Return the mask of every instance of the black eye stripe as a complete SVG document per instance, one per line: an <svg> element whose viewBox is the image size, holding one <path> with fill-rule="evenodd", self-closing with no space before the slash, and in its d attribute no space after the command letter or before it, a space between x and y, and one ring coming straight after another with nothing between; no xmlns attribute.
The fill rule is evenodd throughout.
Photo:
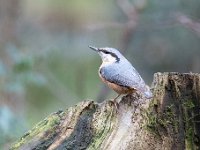
<svg viewBox="0 0 200 150"><path fill-rule="evenodd" d="M112 54L110 52L103 50L99 50L106 54Z"/></svg>
<svg viewBox="0 0 200 150"><path fill-rule="evenodd" d="M115 53L109 52L105 50L99 50L106 54L110 54L112 56L116 58L117 62L119 62L120 58L118 58L118 57Z"/></svg>
<svg viewBox="0 0 200 150"><path fill-rule="evenodd" d="M106 51L103 53L107 54L111 54L112 53Z"/></svg>

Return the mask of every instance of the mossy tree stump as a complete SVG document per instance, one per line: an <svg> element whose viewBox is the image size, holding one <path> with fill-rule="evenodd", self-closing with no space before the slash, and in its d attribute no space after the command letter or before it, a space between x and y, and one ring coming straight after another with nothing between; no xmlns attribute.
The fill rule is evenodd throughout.
<svg viewBox="0 0 200 150"><path fill-rule="evenodd" d="M18 149L23 150L41 150L39 149L58 150L85 150L83 149L92 150L141 150L145 149L152 150L166 150L199 149L200 147L200 74L188 73L183 74L177 73L155 73L152 88L154 96L150 101L137 94L126 96L121 99L117 110L112 101L104 101L103 103L97 104L92 101L85 101L78 104L65 110L54 113L36 125L33 129L28 132L11 147L12 150Z"/></svg>

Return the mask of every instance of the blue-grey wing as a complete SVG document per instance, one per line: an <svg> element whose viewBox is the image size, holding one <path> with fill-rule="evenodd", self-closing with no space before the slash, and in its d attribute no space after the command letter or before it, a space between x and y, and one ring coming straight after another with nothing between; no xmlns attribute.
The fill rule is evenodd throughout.
<svg viewBox="0 0 200 150"><path fill-rule="evenodd" d="M146 97L150 97L152 96L151 92L148 87L143 80L137 71L131 65L129 68L125 68L109 67L103 68L99 71L101 71L101 74L107 81L118 84L119 85L135 89L145 94Z"/></svg>
<svg viewBox="0 0 200 150"><path fill-rule="evenodd" d="M122 86L125 86L136 89L140 89L143 86L145 86L145 84L143 80L140 76L138 72L132 67L128 69L124 69L113 67L115 68L111 67L107 68L109 67L105 68L102 68L101 70L101 74L104 78L110 82L115 83ZM126 71L123 71L124 70Z"/></svg>

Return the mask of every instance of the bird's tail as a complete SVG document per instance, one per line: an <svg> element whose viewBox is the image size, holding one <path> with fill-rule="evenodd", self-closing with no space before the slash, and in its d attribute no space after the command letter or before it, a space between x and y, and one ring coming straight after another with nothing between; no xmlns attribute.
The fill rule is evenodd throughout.
<svg viewBox="0 0 200 150"><path fill-rule="evenodd" d="M148 88L147 84L145 88L147 89L143 92L144 94L144 96L148 99L152 98L153 96L153 95L149 87Z"/></svg>

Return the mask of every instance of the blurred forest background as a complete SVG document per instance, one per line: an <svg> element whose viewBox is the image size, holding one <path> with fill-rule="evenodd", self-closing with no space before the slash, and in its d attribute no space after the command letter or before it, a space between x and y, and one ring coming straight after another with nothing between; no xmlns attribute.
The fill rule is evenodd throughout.
<svg viewBox="0 0 200 150"><path fill-rule="evenodd" d="M115 93L111 92L104 94L107 90L99 79L97 71L101 61L99 56L88 48L88 44L98 47L113 47L121 50L140 73L147 83L151 84L154 72L200 72L200 0L167 0L163 1L157 0L83 0L85 1L76 0L0 0L0 149L6 149L10 143L14 141L22 135L36 123L47 115L60 109L65 109L83 100L91 99L96 100L100 100L112 98ZM102 98L102 93L106 96Z"/></svg>

